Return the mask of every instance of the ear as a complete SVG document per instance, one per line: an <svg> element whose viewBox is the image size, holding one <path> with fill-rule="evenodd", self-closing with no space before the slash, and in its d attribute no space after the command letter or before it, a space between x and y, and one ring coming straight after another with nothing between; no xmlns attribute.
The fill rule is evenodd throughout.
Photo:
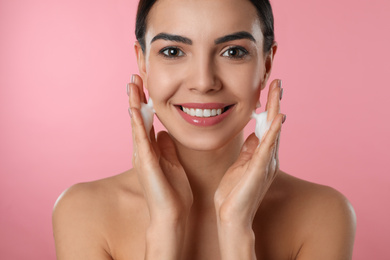
<svg viewBox="0 0 390 260"><path fill-rule="evenodd" d="M143 81L145 88L146 86L146 64L145 55L143 51L139 42L137 40L134 45L134 49L136 54L137 62L140 75Z"/></svg>
<svg viewBox="0 0 390 260"><path fill-rule="evenodd" d="M265 70L263 80L261 86L261 90L263 90L266 85L267 82L271 73L272 68L275 55L278 47L277 42L274 41L269 51L265 56Z"/></svg>

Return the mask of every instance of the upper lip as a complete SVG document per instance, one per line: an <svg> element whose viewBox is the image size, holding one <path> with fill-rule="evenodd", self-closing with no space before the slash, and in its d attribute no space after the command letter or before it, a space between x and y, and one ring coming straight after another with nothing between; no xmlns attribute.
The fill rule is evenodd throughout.
<svg viewBox="0 0 390 260"><path fill-rule="evenodd" d="M176 104L174 105L184 107L188 108L201 109L222 109L228 106L232 106L234 104L216 103L182 103L180 104Z"/></svg>

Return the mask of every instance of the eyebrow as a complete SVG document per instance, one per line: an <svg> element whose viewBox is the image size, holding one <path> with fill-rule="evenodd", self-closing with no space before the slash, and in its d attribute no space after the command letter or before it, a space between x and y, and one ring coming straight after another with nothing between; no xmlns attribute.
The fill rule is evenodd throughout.
<svg viewBox="0 0 390 260"><path fill-rule="evenodd" d="M150 43L152 43L157 40L161 39L169 41L181 42L182 43L192 45L192 40L186 37L180 36L178 35L174 35L166 33L160 33L153 37L153 38Z"/></svg>
<svg viewBox="0 0 390 260"><path fill-rule="evenodd" d="M239 31L241 32L238 32L221 37L215 40L215 44L219 44L231 41L243 39L248 39L256 43L256 41L252 34L248 33L250 32L243 31Z"/></svg>
<svg viewBox="0 0 390 260"><path fill-rule="evenodd" d="M222 37L218 38L214 41L215 44L219 44L231 41L243 39L248 39L256 43L256 41L252 34L248 32L244 31L240 31L232 34L226 35ZM180 42L185 44L192 45L193 43L191 39L179 35L175 35L166 33L160 33L153 37L150 43L152 43L155 41L160 39L170 41Z"/></svg>

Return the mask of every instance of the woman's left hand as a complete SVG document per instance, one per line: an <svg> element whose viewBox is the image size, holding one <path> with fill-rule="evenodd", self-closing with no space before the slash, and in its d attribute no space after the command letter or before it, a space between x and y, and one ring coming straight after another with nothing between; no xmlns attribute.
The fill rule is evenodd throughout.
<svg viewBox="0 0 390 260"><path fill-rule="evenodd" d="M279 168L278 154L279 138L282 123L286 117L279 113L280 108L281 88L280 80L275 80L271 83L268 95L266 110L268 111L268 121L273 121L269 130L263 138L260 147L258 138L253 134L248 137L243 146L239 156L235 163L231 166L225 174L215 194L214 200L217 216L219 234L222 259L250 259L242 255L249 253L253 256L254 252L254 248L248 248L242 247L234 252L228 252L237 247L233 245L239 241L241 245L245 244L243 240L248 239L248 245L253 245L254 240L252 228L252 223L261 202L276 176Z"/></svg>

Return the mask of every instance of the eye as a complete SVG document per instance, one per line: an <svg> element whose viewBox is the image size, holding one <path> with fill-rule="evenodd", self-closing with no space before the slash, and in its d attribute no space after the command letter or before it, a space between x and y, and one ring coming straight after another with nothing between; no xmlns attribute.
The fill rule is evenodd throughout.
<svg viewBox="0 0 390 260"><path fill-rule="evenodd" d="M185 55L183 51L176 47L167 47L163 49L159 52L159 53L168 58L177 58Z"/></svg>
<svg viewBox="0 0 390 260"><path fill-rule="evenodd" d="M225 51L222 55L223 57L227 57L233 59L241 59L245 57L248 53L248 51L241 47L231 47Z"/></svg>

